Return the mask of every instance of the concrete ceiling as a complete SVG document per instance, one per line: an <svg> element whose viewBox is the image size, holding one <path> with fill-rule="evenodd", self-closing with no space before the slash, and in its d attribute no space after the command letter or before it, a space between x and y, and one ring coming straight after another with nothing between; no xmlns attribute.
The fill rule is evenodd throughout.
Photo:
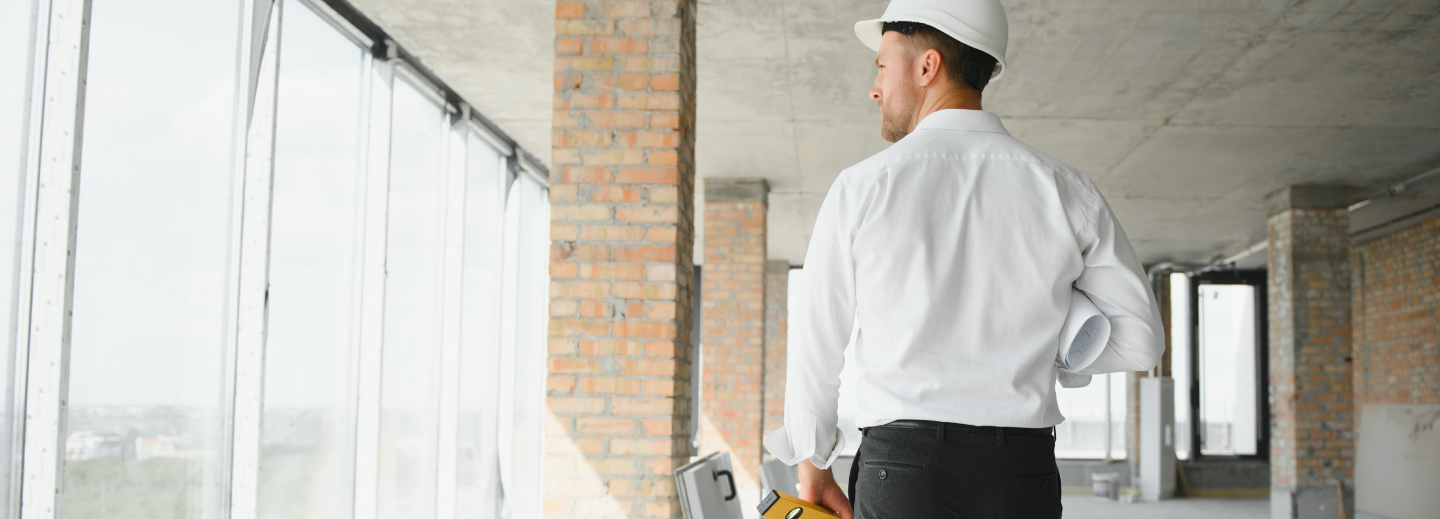
<svg viewBox="0 0 1440 519"><path fill-rule="evenodd" d="M402 46L417 57L458 93L534 155L549 163L552 112L555 1L529 0L351 0L352 4L388 33Z"/></svg>
<svg viewBox="0 0 1440 519"><path fill-rule="evenodd" d="M1440 2L1412 0L1006 0L1011 27L1007 75L986 90L985 107L1000 114L1013 135L1089 173L1103 191L1145 261L1203 261L1242 249L1264 237L1264 195L1286 184L1337 183L1355 186L1357 197L1440 165ZM699 12L697 167L700 177L764 177L771 182L769 257L800 265L819 204L838 171L888 146L878 135L878 109L865 95L873 78L873 54L853 37L852 23L884 12L885 0L701 0ZM553 1L357 0L357 5L538 156L548 156L553 33Z"/></svg>

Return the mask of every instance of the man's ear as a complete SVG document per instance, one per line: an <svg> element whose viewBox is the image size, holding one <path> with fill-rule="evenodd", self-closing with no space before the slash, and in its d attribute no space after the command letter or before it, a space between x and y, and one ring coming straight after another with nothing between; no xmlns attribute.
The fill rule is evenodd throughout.
<svg viewBox="0 0 1440 519"><path fill-rule="evenodd" d="M932 85L937 79L939 75L939 70L942 63L942 58L938 51L934 49L928 49L918 56L917 71L919 75L917 79L917 84L922 87Z"/></svg>

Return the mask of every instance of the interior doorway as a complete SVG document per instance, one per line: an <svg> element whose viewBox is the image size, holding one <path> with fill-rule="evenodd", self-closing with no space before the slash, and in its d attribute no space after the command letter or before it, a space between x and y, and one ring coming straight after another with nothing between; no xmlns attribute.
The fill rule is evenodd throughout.
<svg viewBox="0 0 1440 519"><path fill-rule="evenodd" d="M1172 354L1172 372L1176 380L1176 405L1177 455L1182 459L1244 459L1267 460L1269 451L1268 342L1266 275L1265 270L1225 270L1177 277L1174 289L1183 295L1183 308L1176 308L1176 318L1183 318L1187 329L1178 331Z"/></svg>

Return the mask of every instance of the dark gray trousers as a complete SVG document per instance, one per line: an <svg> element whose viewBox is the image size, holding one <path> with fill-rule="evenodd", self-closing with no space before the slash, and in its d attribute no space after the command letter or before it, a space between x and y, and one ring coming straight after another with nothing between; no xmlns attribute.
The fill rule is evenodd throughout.
<svg viewBox="0 0 1440 519"><path fill-rule="evenodd" d="M1040 429L981 427L950 423L906 420L863 430L864 436L849 476L850 501L856 519L917 519L921 518L990 519L1059 519L1062 514L1060 479L1054 455L1053 427Z"/></svg>

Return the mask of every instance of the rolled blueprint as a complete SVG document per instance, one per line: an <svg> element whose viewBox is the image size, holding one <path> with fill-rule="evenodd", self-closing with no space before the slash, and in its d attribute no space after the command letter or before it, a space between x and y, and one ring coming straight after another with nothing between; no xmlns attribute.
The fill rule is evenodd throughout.
<svg viewBox="0 0 1440 519"><path fill-rule="evenodd" d="M1108 342L1111 324L1108 320L1085 294L1077 289L1072 288L1071 300L1068 314L1062 328L1058 350L1058 358L1065 369L1072 372L1077 372L1087 367L1097 359Z"/></svg>

